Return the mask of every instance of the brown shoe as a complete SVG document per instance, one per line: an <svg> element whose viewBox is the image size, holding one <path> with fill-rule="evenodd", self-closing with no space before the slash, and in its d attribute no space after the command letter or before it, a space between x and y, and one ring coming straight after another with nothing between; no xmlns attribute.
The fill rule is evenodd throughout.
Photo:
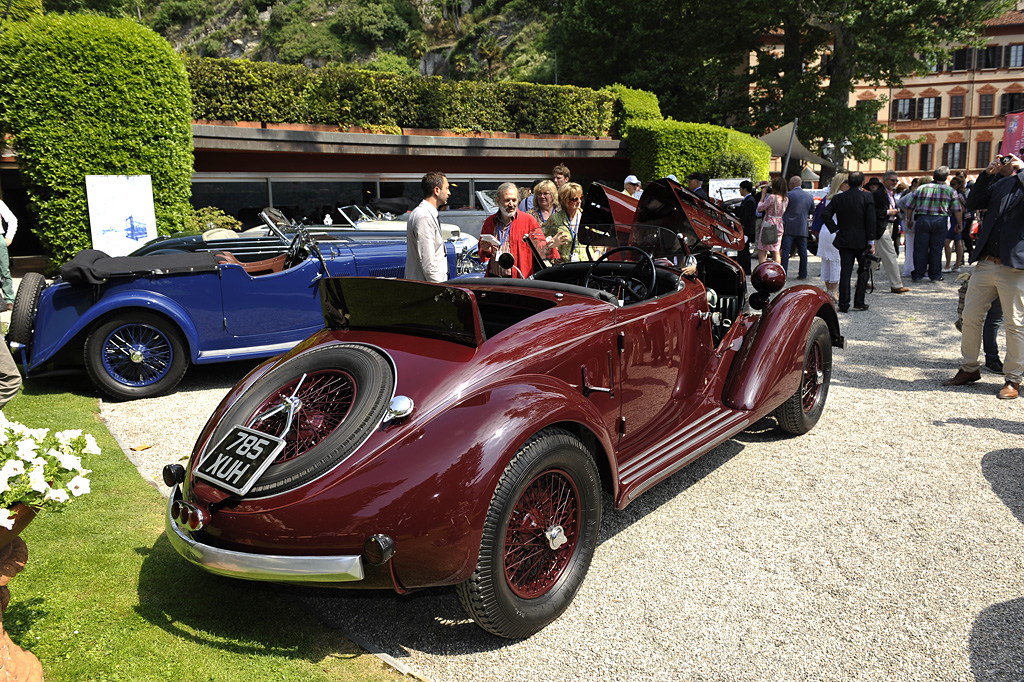
<svg viewBox="0 0 1024 682"><path fill-rule="evenodd" d="M910 288L903 286L898 287L892 287L891 292L895 294L906 293L910 291Z"/></svg>
<svg viewBox="0 0 1024 682"><path fill-rule="evenodd" d="M1011 381L1007 381L1002 389L998 392L997 396L999 399L1006 400L1017 398L1019 393L1019 384Z"/></svg>
<svg viewBox="0 0 1024 682"><path fill-rule="evenodd" d="M941 382L943 386L962 386L972 382L979 381L981 377L980 370L976 370L973 372L965 372L961 368L953 378Z"/></svg>

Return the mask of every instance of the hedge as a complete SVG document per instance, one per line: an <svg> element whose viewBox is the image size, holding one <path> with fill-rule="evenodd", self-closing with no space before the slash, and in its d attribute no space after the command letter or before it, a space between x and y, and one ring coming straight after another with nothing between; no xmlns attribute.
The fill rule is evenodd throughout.
<svg viewBox="0 0 1024 682"><path fill-rule="evenodd" d="M630 125L629 144L633 172L645 181L673 174L681 178L693 172L700 172L717 177L740 177L751 176L755 180L767 179L771 152L768 145L748 135L721 126L668 120L664 121L637 121Z"/></svg>
<svg viewBox="0 0 1024 682"><path fill-rule="evenodd" d="M400 127L521 132L591 136L606 135L612 126L613 93L585 88L507 82L445 81L438 77L424 78L361 70L332 65L317 69L243 60L191 58L185 61L192 90L194 115L196 119L325 124L345 128L355 125L371 128Z"/></svg>
<svg viewBox="0 0 1024 682"><path fill-rule="evenodd" d="M191 113L188 84L182 62L164 38L134 22L86 15L48 15L10 24L0 38L0 132L10 133L32 208L38 219L37 234L57 265L90 245L85 175L149 174L152 180L158 231L165 234L180 228L188 211L192 168Z"/></svg>
<svg viewBox="0 0 1024 682"><path fill-rule="evenodd" d="M615 97L615 104L613 113L614 127L620 137L624 139L628 137L629 126L634 122L647 121L662 121L663 117L657 96L650 92L629 88L620 84L615 84L607 88Z"/></svg>

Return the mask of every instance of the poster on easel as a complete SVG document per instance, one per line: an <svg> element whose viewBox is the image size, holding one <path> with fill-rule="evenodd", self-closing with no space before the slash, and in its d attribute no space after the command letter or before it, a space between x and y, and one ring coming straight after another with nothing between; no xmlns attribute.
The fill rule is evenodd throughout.
<svg viewBox="0 0 1024 682"><path fill-rule="evenodd" d="M89 175L85 177L92 247L112 256L128 255L143 244L157 236L151 177L147 175L117 175L107 176Z"/></svg>

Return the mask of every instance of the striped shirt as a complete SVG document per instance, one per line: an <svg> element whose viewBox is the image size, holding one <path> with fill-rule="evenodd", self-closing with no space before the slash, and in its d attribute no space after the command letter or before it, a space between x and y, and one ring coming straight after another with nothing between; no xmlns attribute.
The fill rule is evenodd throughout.
<svg viewBox="0 0 1024 682"><path fill-rule="evenodd" d="M922 185L916 189L907 203L907 207L916 215L925 215L938 216L953 215L955 211L960 211L960 206L955 192L948 184L933 182Z"/></svg>

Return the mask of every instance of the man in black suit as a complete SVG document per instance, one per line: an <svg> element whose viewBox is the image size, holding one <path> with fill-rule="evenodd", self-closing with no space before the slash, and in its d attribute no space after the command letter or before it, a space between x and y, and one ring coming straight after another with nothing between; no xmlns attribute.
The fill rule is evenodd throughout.
<svg viewBox="0 0 1024 682"><path fill-rule="evenodd" d="M748 180L743 180L740 184L740 193L743 199L737 212L737 217L742 225L745 238L744 245L740 248L736 259L748 276L751 274L751 262L750 245L756 237L756 210L757 200L753 190L753 184Z"/></svg>
<svg viewBox="0 0 1024 682"><path fill-rule="evenodd" d="M964 305L960 369L954 377L943 382L944 386L961 386L981 379L979 357L982 338L983 321L994 299L998 297L1003 309L1006 340L1006 353L1004 361L1005 384L996 396L1001 399L1017 399L1024 370L1024 327L1020 324L1024 316L1024 161L1010 154L1010 160L1004 164L997 159L980 175L968 198L967 206L969 210L987 209L970 261L976 264L969 283Z"/></svg>
<svg viewBox="0 0 1024 682"><path fill-rule="evenodd" d="M873 195L860 189L865 177L861 171L853 171L847 181L850 189L835 196L824 209L822 216L824 222L835 236L834 243L840 254L839 311L845 313L850 309L850 278L855 260L858 266L858 277L852 305L855 310L867 310L869 306L865 302L868 274L867 254L874 254L874 241L878 232Z"/></svg>

